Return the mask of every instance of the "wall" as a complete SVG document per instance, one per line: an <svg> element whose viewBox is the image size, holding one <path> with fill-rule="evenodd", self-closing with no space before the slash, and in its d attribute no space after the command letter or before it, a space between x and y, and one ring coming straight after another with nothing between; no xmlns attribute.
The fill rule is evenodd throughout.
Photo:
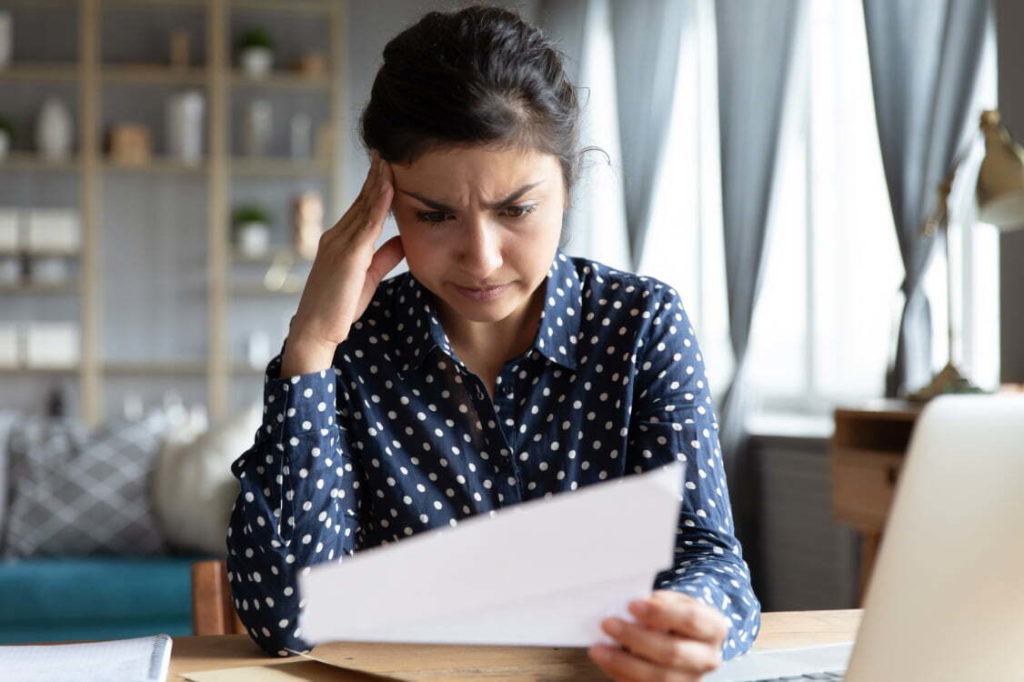
<svg viewBox="0 0 1024 682"><path fill-rule="evenodd" d="M750 456L754 459L760 523L757 549L744 547L745 557L750 565L755 589L764 611L779 611L857 608L857 600L860 540L853 528L832 518L832 478L827 438L783 436L760 434L752 437Z"/></svg>
<svg viewBox="0 0 1024 682"><path fill-rule="evenodd" d="M1001 291L1000 312L1001 378L1003 382L1024 383L1024 316L1021 309L1020 297L1024 287L1024 229L1001 236L1000 246L1000 287ZM999 83L999 105L1004 123L1018 141L1024 141L1024 90L1020 86L1020 74L1024 68L1024 43L1018 34L1024 27L1024 4L1016 0L998 0L997 5L997 20Z"/></svg>

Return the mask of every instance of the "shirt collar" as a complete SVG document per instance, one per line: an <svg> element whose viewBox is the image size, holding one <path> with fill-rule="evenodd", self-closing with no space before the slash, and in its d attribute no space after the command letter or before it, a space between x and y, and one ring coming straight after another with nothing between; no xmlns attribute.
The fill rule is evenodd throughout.
<svg viewBox="0 0 1024 682"><path fill-rule="evenodd" d="M545 299L538 332L532 346L535 351L553 362L573 371L577 368L578 339L582 301L582 286L576 268L570 259L559 249L556 253L545 281ZM393 316L397 320L395 338L399 369L402 374L421 364L434 348L439 348L465 369L463 362L457 357L441 324L430 292L409 272L395 292L393 302Z"/></svg>

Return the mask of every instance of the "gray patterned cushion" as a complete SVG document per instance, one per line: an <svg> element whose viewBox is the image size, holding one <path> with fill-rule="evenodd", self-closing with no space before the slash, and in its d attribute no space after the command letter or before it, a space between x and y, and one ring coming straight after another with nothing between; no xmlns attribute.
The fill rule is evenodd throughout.
<svg viewBox="0 0 1024 682"><path fill-rule="evenodd" d="M8 491L8 486L10 479L8 471L9 467L8 446L11 429L17 422L20 416L16 411L0 411L0 549L3 545L3 539L5 534Z"/></svg>
<svg viewBox="0 0 1024 682"><path fill-rule="evenodd" d="M164 545L152 514L149 494L151 474L169 421L163 412L154 412L139 420L114 422L90 434L80 424L67 420L29 420L15 428L10 443L12 485L5 548L7 556L116 554L123 555L143 555L163 552Z"/></svg>

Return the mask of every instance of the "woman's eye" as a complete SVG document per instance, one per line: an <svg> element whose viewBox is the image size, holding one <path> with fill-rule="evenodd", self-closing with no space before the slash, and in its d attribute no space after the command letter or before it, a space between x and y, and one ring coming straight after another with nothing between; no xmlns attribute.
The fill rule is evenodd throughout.
<svg viewBox="0 0 1024 682"><path fill-rule="evenodd" d="M522 217L534 211L536 207L535 203L534 205L522 205L506 207L504 210L509 217L516 218Z"/></svg>
<svg viewBox="0 0 1024 682"><path fill-rule="evenodd" d="M440 211L434 211L430 212L418 212L416 215L418 220L422 222L439 223L444 221L450 217L450 215Z"/></svg>

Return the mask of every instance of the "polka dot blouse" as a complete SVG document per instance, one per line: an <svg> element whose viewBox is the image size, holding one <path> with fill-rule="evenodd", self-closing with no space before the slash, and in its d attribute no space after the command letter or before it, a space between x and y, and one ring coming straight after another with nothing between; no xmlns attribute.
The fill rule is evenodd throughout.
<svg viewBox="0 0 1024 682"><path fill-rule="evenodd" d="M687 463L673 565L652 576L652 589L678 590L720 610L733 624L721 651L725 660L749 650L759 631L760 609L734 528L713 408L698 344L676 291L656 279L623 272L558 251L546 280L546 300L538 333L531 348L503 364L492 398L482 380L460 361L441 326L430 294L409 272L381 282L367 310L337 349L331 370L280 378L282 352L266 368L264 420L252 446L231 465L241 487L227 531L228 569L235 608L253 639L270 654L309 650L296 621L302 602L296 574L308 566L345 557L435 528L454 527L467 517L680 461Z"/></svg>

